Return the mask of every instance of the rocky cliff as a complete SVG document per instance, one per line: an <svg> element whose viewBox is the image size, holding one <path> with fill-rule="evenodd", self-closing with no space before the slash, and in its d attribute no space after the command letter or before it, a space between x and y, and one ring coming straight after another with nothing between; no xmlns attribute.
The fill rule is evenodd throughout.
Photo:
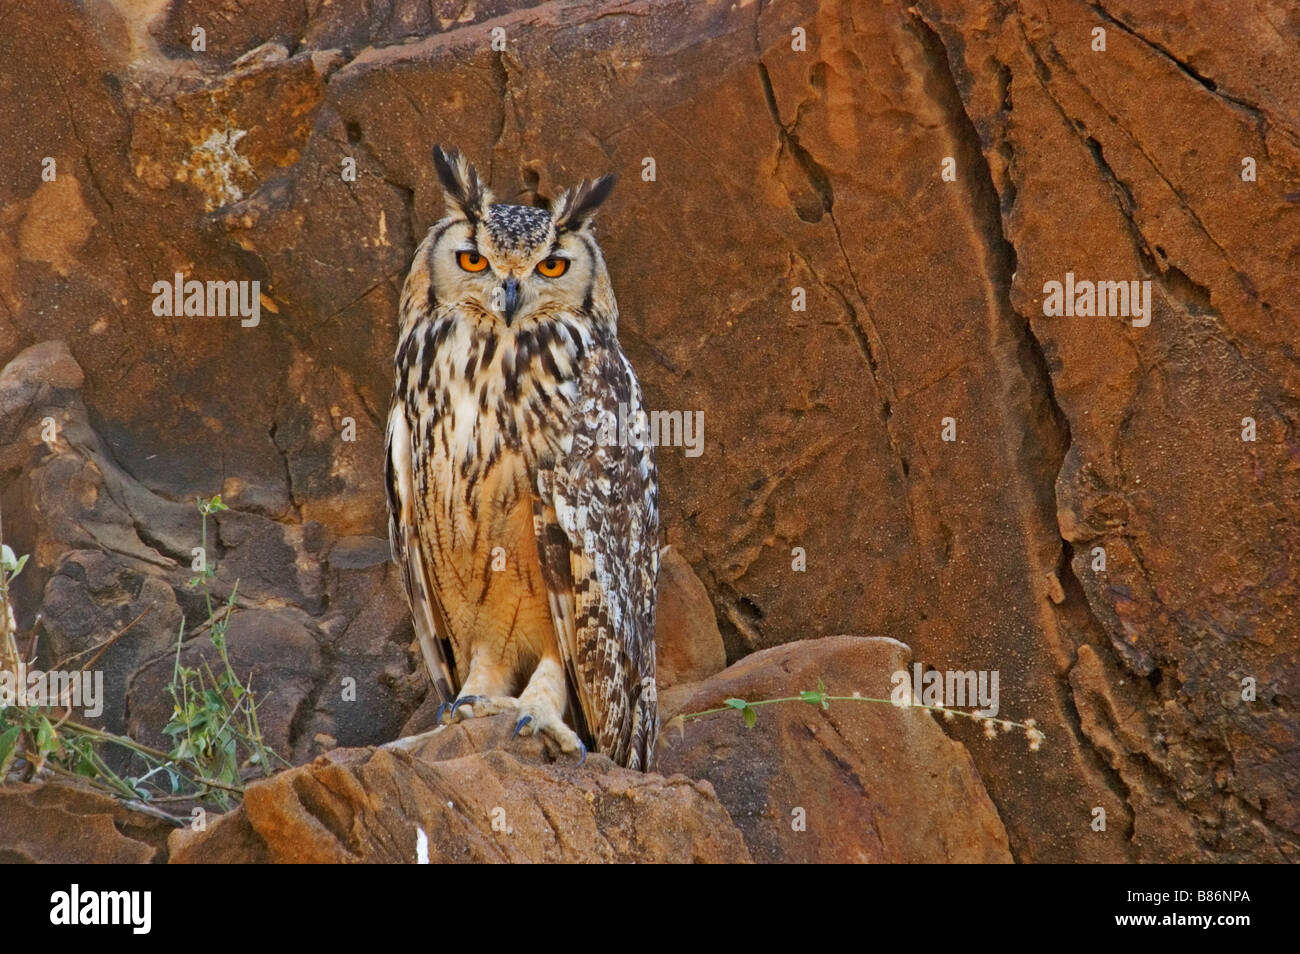
<svg viewBox="0 0 1300 954"><path fill-rule="evenodd" d="M857 0L554 0L550 2L106 0L9 5L0 39L0 497L6 543L33 556L13 593L22 633L36 632L44 664L72 657L151 609L101 660L110 691L103 724L148 738L167 718L159 668L181 620L202 617L186 579L197 530L193 497L221 493L232 509L217 520L218 593L240 584L232 654L268 690L267 739L300 767L266 785L226 822L227 846L173 836L173 855L280 858L278 818L318 818L317 857L404 858L415 849L389 801L411 793L436 858L459 850L432 835L458 823L473 857L940 860L1008 855L1022 861L1295 861L1300 845L1300 624L1296 616L1300 543L1300 302L1294 291L1300 232L1300 16L1288 3L1214 4L1193 0L862 3ZM660 636L679 692L703 705L710 680L752 680L756 692L860 689L893 658L850 668L803 641L843 633L895 639L936 669L998 670L1005 715L1035 718L1048 737L1041 752L912 712L770 707L753 731L697 721L664 746L665 779L632 780L606 764L579 776L523 748L383 749L419 710L425 687L386 543L381 460L400 282L415 244L442 209L428 155L437 142L460 145L503 197L524 203L606 170L623 176L599 226L621 308L620 334L654 408L704 412L703 455L662 447L663 508L674 559ZM257 319L157 315L155 283L184 280L258 282ZM817 839L787 835L790 806L757 795L805 763L846 789L821 812ZM0 801L32 818L85 817L122 840L115 857L162 857L160 840L135 840L118 816L23 789ZM464 797L490 774L531 848L502 846L475 811L438 808L430 792ZM1125 314L1055 308L1050 282L1132 286ZM545 811L578 804L622 807L564 842ZM714 840L638 843L634 834L688 816ZM28 839L22 857L57 849Z"/></svg>

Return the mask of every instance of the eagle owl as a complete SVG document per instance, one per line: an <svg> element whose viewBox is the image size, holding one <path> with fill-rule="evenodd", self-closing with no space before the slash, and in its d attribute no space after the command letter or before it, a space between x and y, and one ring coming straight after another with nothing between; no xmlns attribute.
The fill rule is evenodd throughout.
<svg viewBox="0 0 1300 954"><path fill-rule="evenodd" d="M545 209L498 203L461 153L434 148L434 164L445 193L447 212L420 243L402 292L395 397L388 424L386 478L393 557L401 567L422 654L440 702L439 721L509 712L517 714L516 733L538 734L585 760L588 744L624 766L650 769L658 731L653 622L659 564L656 468L650 443L626 439L614 422L645 422L640 387L617 339L617 304L592 225L592 216L613 187L614 176L581 183Z"/></svg>

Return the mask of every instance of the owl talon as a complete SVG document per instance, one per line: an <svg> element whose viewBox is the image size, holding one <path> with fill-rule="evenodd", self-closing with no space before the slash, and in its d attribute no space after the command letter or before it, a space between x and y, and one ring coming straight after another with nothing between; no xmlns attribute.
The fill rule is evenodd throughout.
<svg viewBox="0 0 1300 954"><path fill-rule="evenodd" d="M441 725L443 724L443 717L451 707L450 703L443 702L439 706L437 711L435 720L436 724Z"/></svg>
<svg viewBox="0 0 1300 954"><path fill-rule="evenodd" d="M522 730L530 723L534 721L532 716L526 714L519 719L516 725L512 738L517 738Z"/></svg>
<svg viewBox="0 0 1300 954"><path fill-rule="evenodd" d="M457 700L450 708L450 720L455 722L458 710L463 706L468 705L472 706L482 701L482 697L470 695L472 696L463 696ZM473 710L471 709L470 715L473 716Z"/></svg>
<svg viewBox="0 0 1300 954"><path fill-rule="evenodd" d="M580 768L584 764L588 754L585 744L579 739L578 743L580 752L580 757L577 764Z"/></svg>
<svg viewBox="0 0 1300 954"><path fill-rule="evenodd" d="M452 704L448 706L448 724L454 724L465 720L491 716L506 712L515 713L519 703L514 697L468 694L460 697Z"/></svg>

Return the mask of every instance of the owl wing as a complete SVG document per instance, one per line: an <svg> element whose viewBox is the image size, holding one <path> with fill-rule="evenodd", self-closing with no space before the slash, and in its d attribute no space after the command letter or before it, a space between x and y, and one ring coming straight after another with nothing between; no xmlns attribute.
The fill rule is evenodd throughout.
<svg viewBox="0 0 1300 954"><path fill-rule="evenodd" d="M643 413L641 393L630 365L615 342L586 351L569 425L572 443L567 452L540 461L535 509L539 553L561 654L586 728L598 751L633 769L650 769L658 731L654 641L655 597L659 565L657 483L652 446L619 441L619 419L635 423Z"/></svg>
<svg viewBox="0 0 1300 954"><path fill-rule="evenodd" d="M389 517L390 546L394 561L402 568L404 585L412 611L414 626L427 669L440 702L453 702L457 687L447 661L450 657L450 627L435 584L428 570L421 547L416 516L416 483L413 462L411 432L404 405L399 400L390 413L386 452L386 483Z"/></svg>

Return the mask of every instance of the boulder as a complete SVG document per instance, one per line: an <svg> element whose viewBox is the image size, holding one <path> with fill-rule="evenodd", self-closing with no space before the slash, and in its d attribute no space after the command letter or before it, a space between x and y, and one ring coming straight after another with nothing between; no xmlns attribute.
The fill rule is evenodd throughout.
<svg viewBox="0 0 1300 954"><path fill-rule="evenodd" d="M749 862L743 839L707 783L628 771L595 754L582 766L547 763L537 739L509 741L514 718L504 715L434 731L432 738L417 737L376 749L337 749L305 765L249 786L242 807L214 821L205 832L176 831L170 841L172 863L233 862L414 862L426 858L429 863L494 862L665 862Z"/></svg>
<svg viewBox="0 0 1300 954"><path fill-rule="evenodd" d="M697 681L721 671L726 666L726 653L708 592L688 562L672 547L666 549L661 562L656 618L656 670L658 686L662 690L674 685Z"/></svg>
<svg viewBox="0 0 1300 954"><path fill-rule="evenodd" d="M755 726L747 729L738 710L680 721L681 716L721 707L729 697L753 701L794 696L823 684L830 695L890 698L892 673L911 670L909 648L891 639L836 636L777 647L752 654L712 678L666 691L661 703L667 723L659 747L657 770L707 780L741 831L755 862L836 863L1011 863L1006 831L966 748L945 735L929 711L868 702L834 701L826 708L799 701L759 706ZM1032 773L1034 756L1019 737L1001 736L984 744Z"/></svg>

